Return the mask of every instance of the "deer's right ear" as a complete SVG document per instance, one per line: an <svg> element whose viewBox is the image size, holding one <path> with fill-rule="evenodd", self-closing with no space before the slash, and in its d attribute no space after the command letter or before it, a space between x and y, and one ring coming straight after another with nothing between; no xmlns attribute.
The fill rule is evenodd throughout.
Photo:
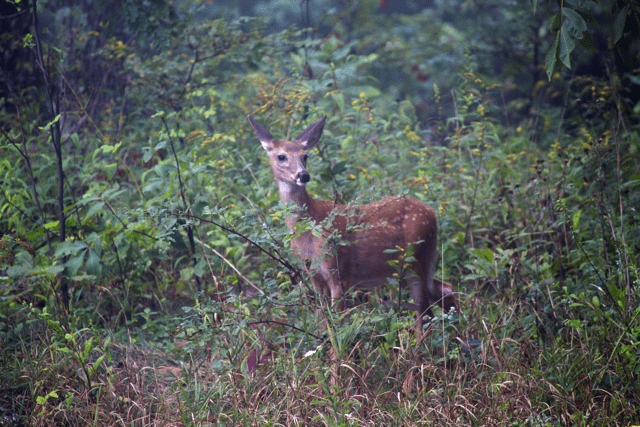
<svg viewBox="0 0 640 427"><path fill-rule="evenodd" d="M255 132L262 145L265 150L269 150L272 146L273 137L267 129L263 126L257 122L249 115L247 117Z"/></svg>
<svg viewBox="0 0 640 427"><path fill-rule="evenodd" d="M315 123L310 126L297 137L296 141L307 151L311 150L318 142L320 140L323 130L327 116L325 115L322 119Z"/></svg>

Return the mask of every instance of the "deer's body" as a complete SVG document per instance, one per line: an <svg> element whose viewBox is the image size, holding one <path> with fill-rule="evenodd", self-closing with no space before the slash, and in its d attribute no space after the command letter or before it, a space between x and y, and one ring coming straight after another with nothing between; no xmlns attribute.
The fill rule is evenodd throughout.
<svg viewBox="0 0 640 427"><path fill-rule="evenodd" d="M456 306L454 293L449 284L434 279L437 250L437 223L434 211L416 199L408 196L388 197L372 203L358 206L345 206L326 201L313 199L306 190L306 184L310 179L306 166L306 152L312 149L320 139L326 117L309 127L294 141L278 141L262 126L249 117L250 122L270 159L273 172L279 187L280 200L293 203L299 208L297 216L286 218L288 229L295 230L297 221L301 217L323 225L321 236L317 237L309 230L292 240L292 250L301 258L319 262L319 267L311 279L318 292L329 295L340 309L344 308L343 293L352 288L369 288L382 285L398 271L387 262L398 259L398 253L384 253L389 249L405 249L413 243L415 261L408 263L410 273L405 278L411 287L411 292L417 311L417 327L422 330L422 316L430 311L430 305L436 303L446 310ZM328 247L327 241L335 231L344 244ZM331 216L330 224L325 222Z"/></svg>

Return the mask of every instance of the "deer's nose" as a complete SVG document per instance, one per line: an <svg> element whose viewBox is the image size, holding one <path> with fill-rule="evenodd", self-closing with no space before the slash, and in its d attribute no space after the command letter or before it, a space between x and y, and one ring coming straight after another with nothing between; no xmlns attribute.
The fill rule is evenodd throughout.
<svg viewBox="0 0 640 427"><path fill-rule="evenodd" d="M305 172L300 172L299 174L298 172L297 178L299 181L306 184L307 183L310 181L310 177L309 173Z"/></svg>

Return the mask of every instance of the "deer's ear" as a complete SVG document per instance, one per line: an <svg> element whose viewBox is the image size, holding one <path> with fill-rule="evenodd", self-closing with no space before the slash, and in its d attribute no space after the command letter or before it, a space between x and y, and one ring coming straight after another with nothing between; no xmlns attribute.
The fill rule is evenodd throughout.
<svg viewBox="0 0 640 427"><path fill-rule="evenodd" d="M295 141L300 144L307 151L313 148L318 142L322 134L325 123L327 116L326 118L326 114L322 119L315 123L310 126L297 137Z"/></svg>
<svg viewBox="0 0 640 427"><path fill-rule="evenodd" d="M255 132L262 145L265 150L269 150L272 146L272 142L274 141L274 138L266 128L257 122L249 115L247 117Z"/></svg>

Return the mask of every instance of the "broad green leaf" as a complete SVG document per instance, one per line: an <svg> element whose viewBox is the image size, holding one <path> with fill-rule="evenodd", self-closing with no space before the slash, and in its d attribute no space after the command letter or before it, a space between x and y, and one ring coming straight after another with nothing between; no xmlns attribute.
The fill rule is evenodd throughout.
<svg viewBox="0 0 640 427"><path fill-rule="evenodd" d="M101 211L105 203L104 202L100 202L91 206L84 218L83 223L89 219L98 212Z"/></svg>
<svg viewBox="0 0 640 427"><path fill-rule="evenodd" d="M147 147L143 147L142 149L144 154L143 155L143 161L144 163L148 163L151 158L153 154L153 152L151 148Z"/></svg>
<svg viewBox="0 0 640 427"><path fill-rule="evenodd" d="M85 255L87 251L82 251L77 255L70 258L65 264L65 268L67 271L69 276L74 276L75 274L82 265Z"/></svg>
<svg viewBox="0 0 640 427"><path fill-rule="evenodd" d="M62 272L64 270L64 266L62 265L54 265L49 267L45 270L47 274L57 275L57 274Z"/></svg>
<svg viewBox="0 0 640 427"><path fill-rule="evenodd" d="M551 28L550 28L552 33L556 33L560 28L562 23L562 16L560 12L558 12L554 17L552 21Z"/></svg>
<svg viewBox="0 0 640 427"><path fill-rule="evenodd" d="M366 86L353 87L351 91L357 95L359 96L360 94L364 93L364 94L368 99L372 99L380 96L382 92L378 89L373 86L365 85Z"/></svg>
<svg viewBox="0 0 640 427"><path fill-rule="evenodd" d="M334 175L337 175L345 171L346 169L347 162L345 161L340 161L342 162L338 162L333 166L332 171Z"/></svg>
<svg viewBox="0 0 640 427"><path fill-rule="evenodd" d="M599 27L599 25L597 21L593 15L588 10L582 9L575 9L575 12L579 14L587 24L593 25L597 27Z"/></svg>
<svg viewBox="0 0 640 427"><path fill-rule="evenodd" d="M118 170L117 165L117 163L110 163L112 164L108 164L104 165L104 170L109 180L113 179L113 178L115 174Z"/></svg>
<svg viewBox="0 0 640 427"><path fill-rule="evenodd" d="M352 42L334 51L332 58L333 61L337 62L341 61L346 58L349 53L350 53L352 48L354 44L354 42Z"/></svg>
<svg viewBox="0 0 640 427"><path fill-rule="evenodd" d="M45 235L45 231L41 228L37 228L37 229L25 233L25 238L28 240L33 240L41 237Z"/></svg>
<svg viewBox="0 0 640 427"><path fill-rule="evenodd" d="M597 46L596 46L590 33L585 31L584 36L581 40L581 43L584 48L590 51L594 52L598 52Z"/></svg>
<svg viewBox="0 0 640 427"><path fill-rule="evenodd" d="M59 231L59 221L52 221L54 222L50 222L43 225L45 229L51 230L56 232Z"/></svg>
<svg viewBox="0 0 640 427"><path fill-rule="evenodd" d="M613 44L615 45L621 38L623 33L626 20L626 16L628 12L628 6L623 7L616 18L614 25L614 37Z"/></svg>
<svg viewBox="0 0 640 427"><path fill-rule="evenodd" d="M154 178L149 181L143 189L143 192L149 192L157 190L164 184L163 180L159 178Z"/></svg>
<svg viewBox="0 0 640 427"><path fill-rule="evenodd" d="M199 277L203 277L206 272L206 270L205 270L207 266L206 260L204 257L199 259L197 263L194 267L194 274Z"/></svg>
<svg viewBox="0 0 640 427"><path fill-rule="evenodd" d="M78 251L82 249L87 248L88 245L84 242L78 241L74 242L67 240L58 245L55 252L54 256L57 257L74 254L78 252Z"/></svg>
<svg viewBox="0 0 640 427"><path fill-rule="evenodd" d="M6 269L6 273L8 277L18 278L19 277L24 277L34 272L34 269L29 266L21 265L14 265Z"/></svg>
<svg viewBox="0 0 640 427"><path fill-rule="evenodd" d="M194 268L192 267L185 267L180 270L180 276L182 280L186 281L192 278L194 274Z"/></svg>
<svg viewBox="0 0 640 427"><path fill-rule="evenodd" d="M570 24L566 24L566 19L564 24L558 34L559 40L558 49L558 53L557 57L567 68L571 69L570 55L575 47L575 43L572 37L566 27Z"/></svg>
<svg viewBox="0 0 640 427"><path fill-rule="evenodd" d="M587 26L583 18L577 13L573 9L565 8L562 9L562 13L565 18L563 21L563 25L566 29L570 35L578 39L582 39L583 35L583 32L587 30Z"/></svg>
<svg viewBox="0 0 640 427"><path fill-rule="evenodd" d="M491 249L487 248L483 249L474 248L474 253L479 257L489 263L492 263L494 258L494 253Z"/></svg>
<svg viewBox="0 0 640 427"><path fill-rule="evenodd" d="M114 145L110 145L106 144L101 146L100 149L105 153L113 153L117 151L123 143L123 141L121 141Z"/></svg>
<svg viewBox="0 0 640 427"><path fill-rule="evenodd" d="M556 57L557 52L558 48L559 38L559 34L556 34L554 40L548 50L546 54L545 61L545 67L548 78L550 80L557 62Z"/></svg>
<svg viewBox="0 0 640 427"><path fill-rule="evenodd" d="M95 252L99 257L101 256L102 244L102 239L99 234L93 232L91 236L95 235L95 239L93 242L92 247Z"/></svg>
<svg viewBox="0 0 640 427"><path fill-rule="evenodd" d="M100 259L96 252L92 249L89 249L87 259L85 265L87 273L98 277L101 275L101 271L102 265L101 267Z"/></svg>

